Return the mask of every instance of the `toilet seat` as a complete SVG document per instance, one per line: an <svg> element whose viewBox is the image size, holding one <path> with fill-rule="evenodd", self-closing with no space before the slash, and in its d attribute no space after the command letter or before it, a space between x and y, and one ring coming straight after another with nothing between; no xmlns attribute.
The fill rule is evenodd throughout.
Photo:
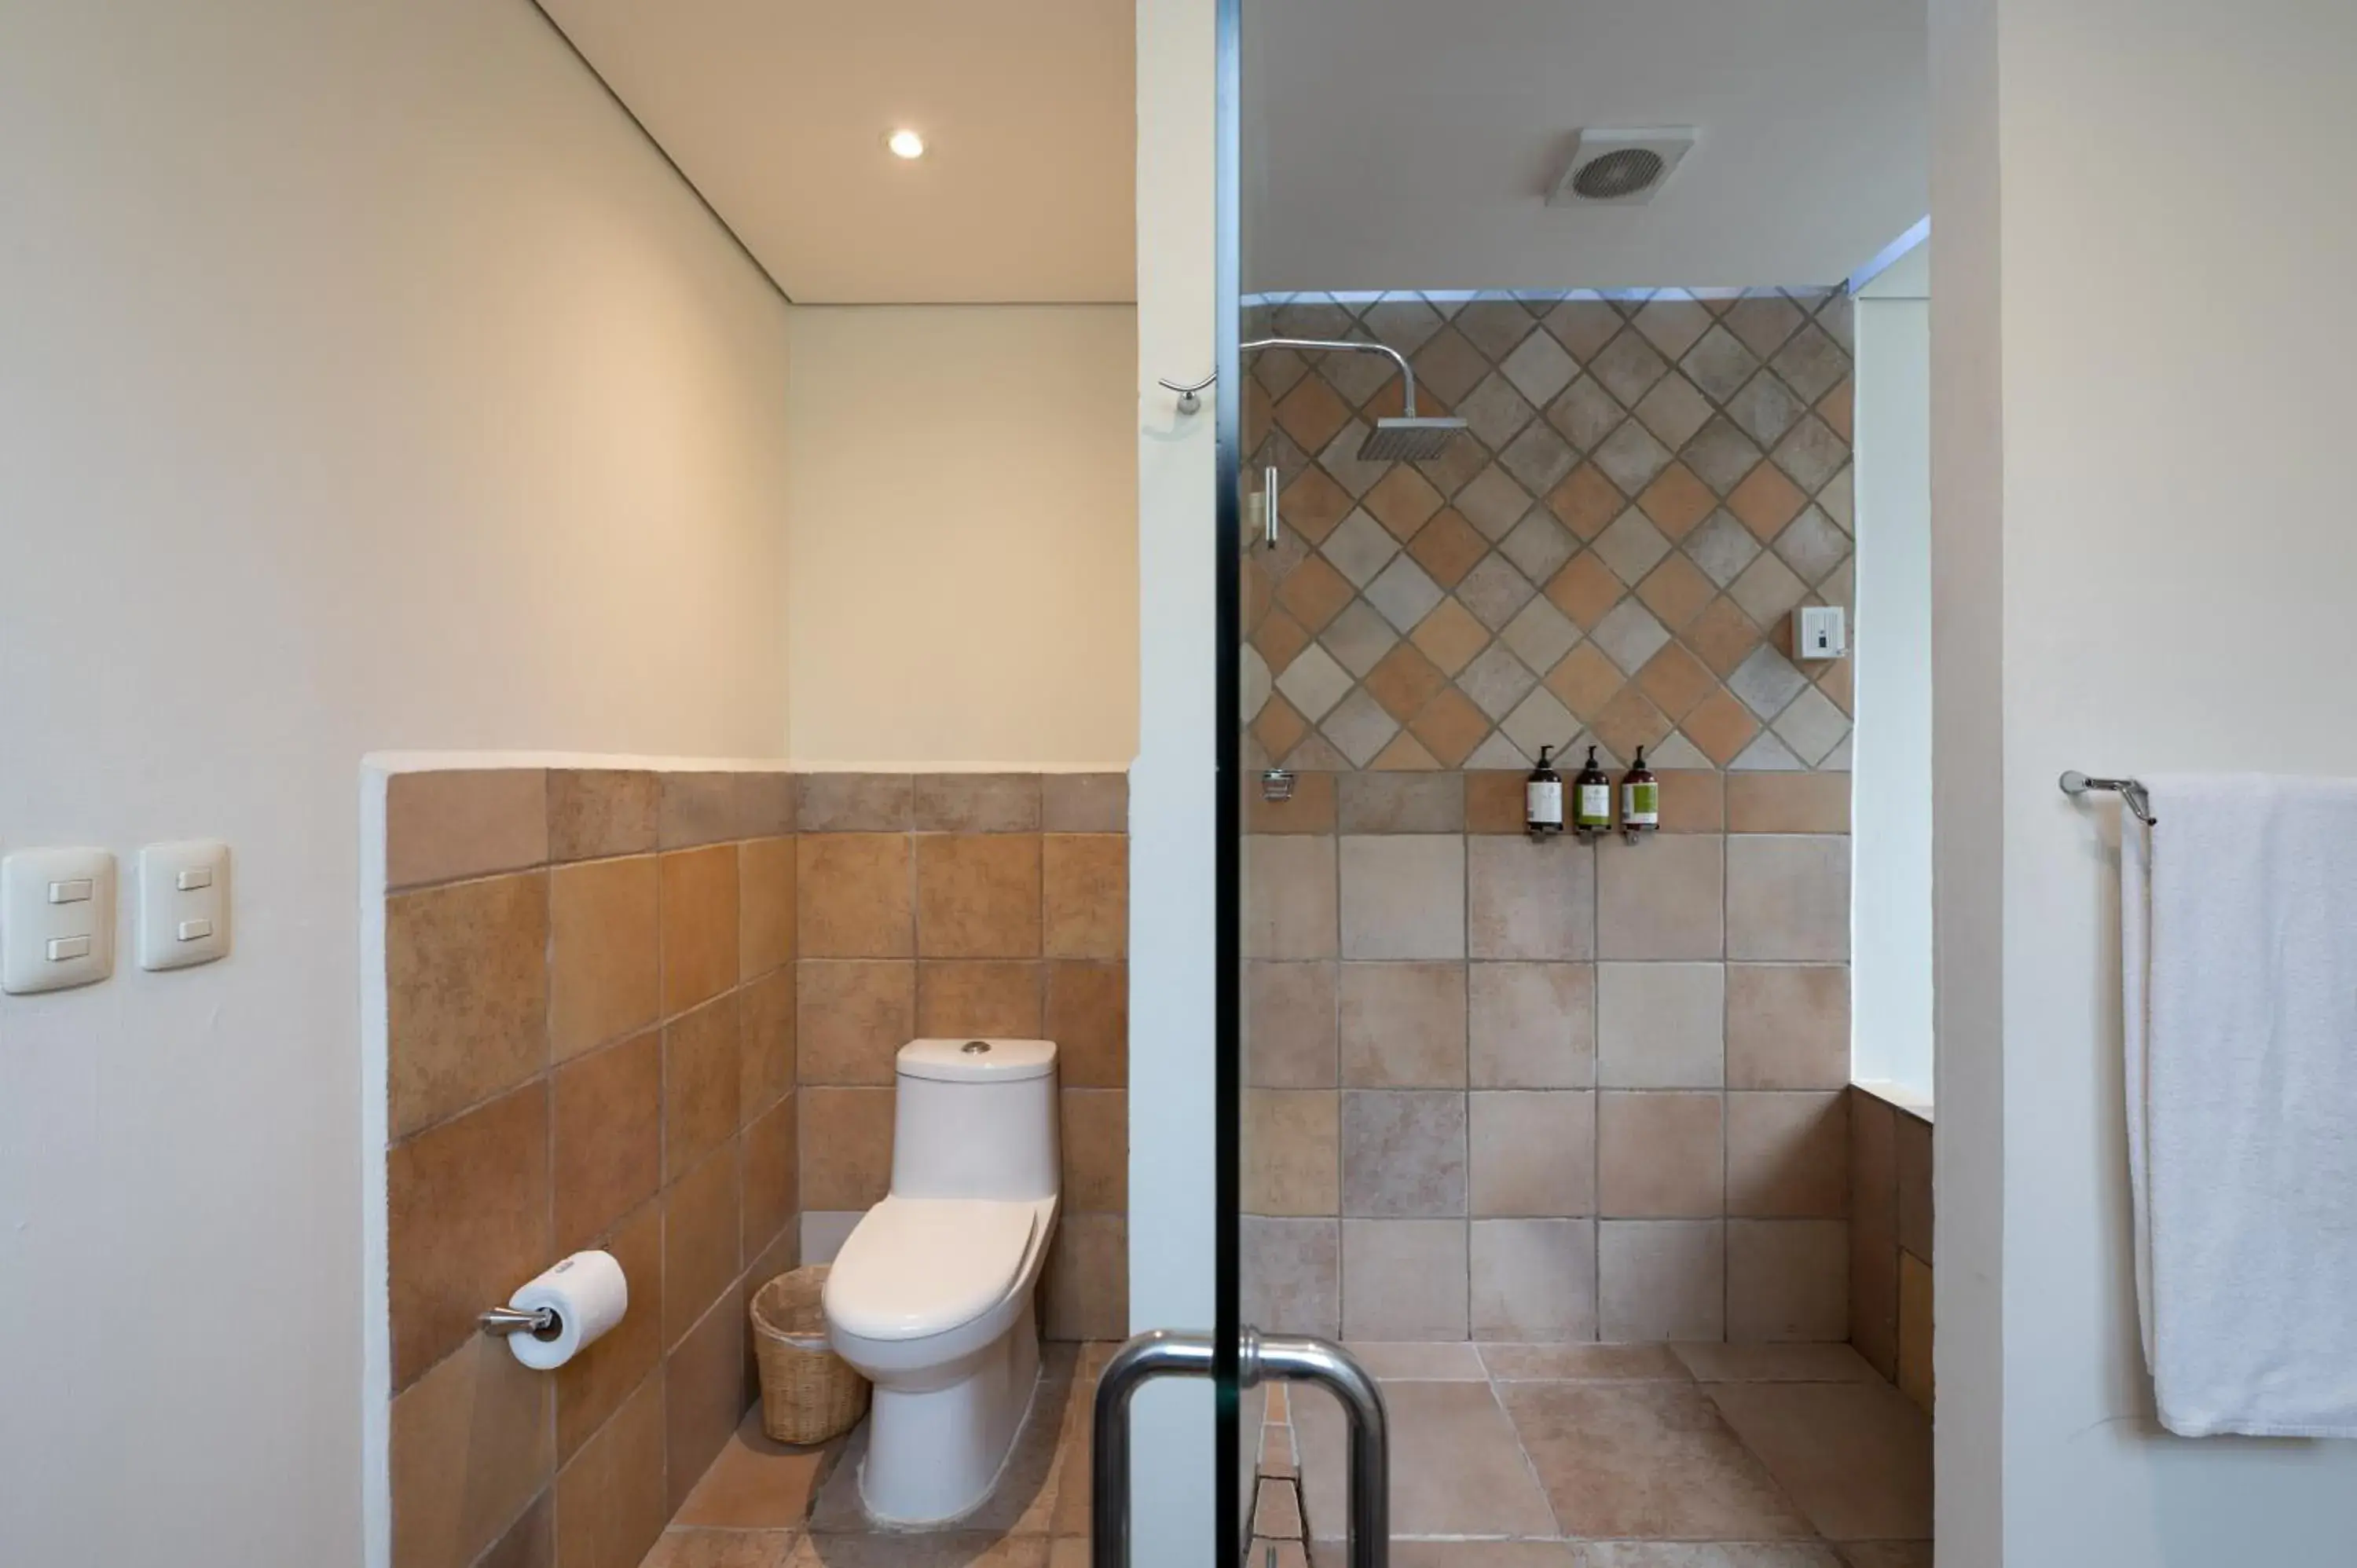
<svg viewBox="0 0 2357 1568"><path fill-rule="evenodd" d="M835 1259L824 1288L823 1311L832 1329L869 1342L906 1342L952 1333L987 1314L1006 1299L1024 1270L1041 1220L1039 1203L977 1199L912 1198L888 1196L859 1220Z"/></svg>

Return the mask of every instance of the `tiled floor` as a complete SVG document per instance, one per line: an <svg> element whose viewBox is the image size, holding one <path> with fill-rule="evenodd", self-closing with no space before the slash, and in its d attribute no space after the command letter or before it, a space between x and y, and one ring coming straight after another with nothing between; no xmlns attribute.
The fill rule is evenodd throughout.
<svg viewBox="0 0 2357 1568"><path fill-rule="evenodd" d="M1931 1448L1928 1421L1846 1346L1354 1345L1384 1386L1392 1428L1392 1515L1396 1568L1931 1568ZM1344 1432L1339 1408L1315 1391L1271 1398L1264 1439L1262 1534L1248 1568L1261 1568L1294 1509L1284 1477L1297 1473L1309 1568L1341 1568Z"/></svg>
<svg viewBox="0 0 2357 1568"><path fill-rule="evenodd" d="M866 1438L866 1423L832 1444L804 1450L770 1443L761 1434L757 1408L705 1475L640 1568L1086 1568L1089 1522L1088 1454L1094 1374L1114 1346L1051 1344L1042 1348L1042 1380L1006 1472L990 1499L954 1530L913 1534L878 1531L866 1519L858 1501L856 1477Z"/></svg>
<svg viewBox="0 0 2357 1568"><path fill-rule="evenodd" d="M1393 1432L1392 1509L1395 1568L1930 1568L1930 1434L1924 1417L1845 1346L1480 1346L1453 1344L1353 1346L1384 1386ZM821 1449L792 1449L766 1442L752 1416L693 1492L642 1568L1087 1568L1089 1397L1109 1346L1047 1347L1042 1384L1006 1479L986 1507L955 1531L914 1535L877 1532L860 1513L856 1486L866 1428ZM1343 1427L1336 1406L1314 1391L1266 1395L1257 1545L1247 1567L1314 1568L1341 1568Z"/></svg>

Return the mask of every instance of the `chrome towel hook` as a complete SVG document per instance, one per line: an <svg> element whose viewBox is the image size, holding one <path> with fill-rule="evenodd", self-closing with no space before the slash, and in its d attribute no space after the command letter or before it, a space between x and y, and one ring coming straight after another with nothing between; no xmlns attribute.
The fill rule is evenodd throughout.
<svg viewBox="0 0 2357 1568"><path fill-rule="evenodd" d="M1191 415L1200 411L1201 399L1200 394L1216 382L1218 373L1214 371L1193 384L1182 384L1165 378L1157 378L1157 384L1178 395L1177 412L1183 415Z"/></svg>

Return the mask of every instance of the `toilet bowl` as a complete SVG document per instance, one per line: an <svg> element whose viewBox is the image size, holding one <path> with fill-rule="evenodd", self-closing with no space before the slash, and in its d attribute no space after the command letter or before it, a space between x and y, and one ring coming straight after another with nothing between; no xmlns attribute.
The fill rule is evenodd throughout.
<svg viewBox="0 0 2357 1568"><path fill-rule="evenodd" d="M1011 1451L1037 1384L1039 1356L1033 1294L1054 1231L1060 1201L1054 1044L1041 1040L913 1040L897 1057L894 1148L890 1193L853 1229L830 1269L822 1304L834 1349L874 1384L867 1449L859 1477L862 1503L879 1522L904 1527L950 1523L986 1500Z"/></svg>

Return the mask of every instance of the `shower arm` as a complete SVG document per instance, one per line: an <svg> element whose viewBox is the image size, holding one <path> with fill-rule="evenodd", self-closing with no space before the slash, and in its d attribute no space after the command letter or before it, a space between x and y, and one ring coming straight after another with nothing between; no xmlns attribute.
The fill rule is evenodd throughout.
<svg viewBox="0 0 2357 1568"><path fill-rule="evenodd" d="M1412 366L1403 353L1381 343L1347 340L1326 340L1286 338L1271 338L1241 343L1240 353L1273 348L1283 348L1318 351L1359 351L1382 353L1396 363L1404 379L1403 416L1408 419L1415 419L1415 383ZM1200 394L1216 382L1217 371L1190 385L1158 377L1158 384L1178 395L1178 412L1190 415L1200 408Z"/></svg>
<svg viewBox="0 0 2357 1568"><path fill-rule="evenodd" d="M1388 357L1397 365L1404 380L1403 416L1411 419L1415 418L1415 381L1412 367L1404 354L1385 344L1351 340L1327 340L1285 338L1272 338L1245 342L1240 345L1240 352L1276 348L1320 351L1361 351L1380 353Z"/></svg>

